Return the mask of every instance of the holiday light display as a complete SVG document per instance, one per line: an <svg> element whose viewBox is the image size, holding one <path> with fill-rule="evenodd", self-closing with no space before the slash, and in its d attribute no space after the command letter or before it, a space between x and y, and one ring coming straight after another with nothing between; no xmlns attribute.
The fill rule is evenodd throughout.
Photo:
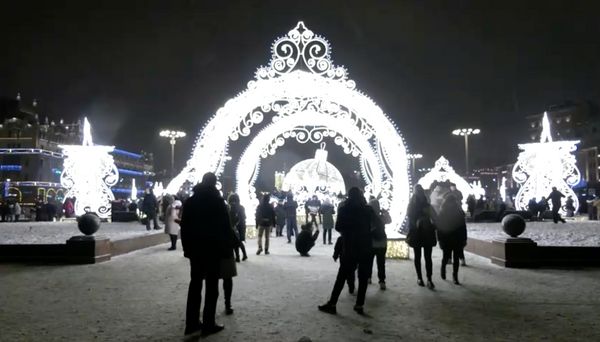
<svg viewBox="0 0 600 342"><path fill-rule="evenodd" d="M480 196L484 196L484 198L486 194L485 190L482 185L480 180L476 180L478 181L472 181L470 185L472 190L471 195L472 193L477 200Z"/></svg>
<svg viewBox="0 0 600 342"><path fill-rule="evenodd" d="M64 165L60 184L68 190L65 198L73 197L76 199L74 204L75 214L79 216L89 212L95 213L101 218L109 218L111 210L111 201L115 199L110 187L117 183L119 176L113 158L109 153L113 151L114 146L108 146L94 145L92 140L91 127L86 117L84 121L82 145L60 145L64 155Z"/></svg>
<svg viewBox="0 0 600 342"><path fill-rule="evenodd" d="M505 202L507 201L507 192L506 181L507 181L506 177L503 176L501 180L501 184L499 188L500 195L504 203Z"/></svg>
<svg viewBox="0 0 600 342"><path fill-rule="evenodd" d="M521 185L515 200L515 205L518 210L527 210L528 201L533 198L540 200L543 196L547 197L554 187L566 196L572 196L576 210L579 205L577 197L571 188L580 181L580 173L576 166L576 160L573 154L579 141L553 141L551 134L550 123L545 112L542 121L542 131L539 143L518 144L518 147L522 150L512 171L513 179ZM566 211L561 207L560 211L564 214Z"/></svg>
<svg viewBox="0 0 600 342"><path fill-rule="evenodd" d="M137 199L137 188L135 182L135 178L132 178L131 194L130 197L131 201L135 202Z"/></svg>
<svg viewBox="0 0 600 342"><path fill-rule="evenodd" d="M429 189L434 182L450 182L455 184L457 189L461 192L463 197L462 201L464 210L467 210L466 198L470 195L476 195L473 189L463 178L459 176L449 164L449 162L445 157L441 156L435 163L434 167L417 182L425 189Z"/></svg>
<svg viewBox="0 0 600 342"><path fill-rule="evenodd" d="M313 195L317 195L321 200L325 197L329 197L335 205L337 202L337 194L345 194L346 190L345 184L342 176L339 170L333 165L327 161L327 150L325 150L325 143L321 143L321 148L316 150L314 158L301 161L293 166L287 174L284 179L282 187L283 191L291 191L294 195L296 201L303 203Z"/></svg>
<svg viewBox="0 0 600 342"><path fill-rule="evenodd" d="M319 144L325 140L332 141L345 153L358 158L361 174L366 185L365 192L379 197L382 208L389 209L393 222L387 226L389 236L396 235L404 219L410 193L405 144L394 124L372 100L357 89L354 81L348 78L348 73L345 67L334 65L330 55L330 45L326 40L305 27L301 21L294 28L273 43L271 60L268 66L259 68L245 90L226 102L200 132L191 157L183 171L171 181L166 190L170 193L177 193L182 186L195 184L200 181L204 173L213 172L219 177L231 158L228 154L229 144L241 138L253 135L252 140L239 160L236 170L236 191L247 211L252 211L258 202L254 185L260 170L260 159L271 155L289 139L294 139L298 142Z"/></svg>

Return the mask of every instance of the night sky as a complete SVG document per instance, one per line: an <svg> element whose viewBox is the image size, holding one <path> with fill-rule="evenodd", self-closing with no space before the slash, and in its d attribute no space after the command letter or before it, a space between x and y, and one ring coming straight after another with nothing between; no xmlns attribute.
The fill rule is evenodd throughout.
<svg viewBox="0 0 600 342"><path fill-rule="evenodd" d="M2 1L0 7L0 35L2 39L0 58L0 96L15 96L19 91L24 101L38 100L42 118L73 120L85 114L90 118L98 141L134 151L154 151L158 168L167 168L169 160L169 145L157 135L161 128L183 128L189 136L177 146L179 168L191 151L196 134L210 116L231 97L244 89L257 67L268 63L271 43L302 19L308 27L331 41L333 62L346 66L358 88L366 93L397 123L411 150L426 155L418 166L430 166L439 155L446 155L460 171L464 164L464 145L461 139L450 134L451 130L462 126L481 127L482 134L472 139L471 164L476 167L493 166L515 161L517 153L516 143L527 141L525 116L540 113L550 105L579 100L600 102L600 8L597 1L532 2L524 1L449 1L444 5L418 1L365 1L352 4L346 1L161 1Z"/></svg>

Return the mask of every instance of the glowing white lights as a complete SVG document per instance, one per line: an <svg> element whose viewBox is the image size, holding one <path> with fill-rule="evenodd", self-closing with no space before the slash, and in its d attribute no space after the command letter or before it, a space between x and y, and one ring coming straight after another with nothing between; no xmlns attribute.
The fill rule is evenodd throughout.
<svg viewBox="0 0 600 342"><path fill-rule="evenodd" d="M528 201L533 198L540 200L542 196L548 196L554 187L566 196L572 196L576 210L579 204L577 197L571 188L580 181L580 173L576 166L576 160L572 152L576 150L576 145L580 141L552 141L550 125L546 112L542 120L542 131L539 143L518 144L519 148L523 151L519 154L517 162L513 168L512 174L515 181L521 185L515 200L515 205L518 210L527 210ZM560 212L565 213L562 207Z"/></svg>
<svg viewBox="0 0 600 342"><path fill-rule="evenodd" d="M213 172L220 176L229 158L228 153L229 143L253 134L252 140L239 160L236 173L237 192L248 212L257 205L255 182L259 172L261 159L271 155L290 138L302 143L319 144L325 140L332 141L346 153L358 158L362 177L366 184L365 192L379 197L381 206L390 210L393 223L388 225L388 236L393 237L397 232L404 219L410 191L407 168L408 164L404 142L393 123L373 101L355 88L355 82L349 79L345 67L334 65L330 57L330 45L325 39L315 34L300 22L287 35L276 40L272 46L272 57L268 66L259 68L245 91L226 102L200 132L192 156L184 169L167 187L167 192L175 193L186 183L196 184L205 172Z"/></svg>
<svg viewBox="0 0 600 342"><path fill-rule="evenodd" d="M135 178L132 178L131 195L130 197L131 201L135 202L137 199L137 188L135 182Z"/></svg>
<svg viewBox="0 0 600 342"><path fill-rule="evenodd" d="M83 130L84 134L82 145L59 145L65 157L63 171L61 175L61 185L68 190L64 198L75 197L74 209L77 216L83 215L87 212L93 212L103 219L110 216L111 209L110 202L115 199L110 187L118 182L118 170L114 163L113 157L109 153L114 150L114 146L102 146L93 144L90 124L85 117Z"/></svg>
<svg viewBox="0 0 600 342"><path fill-rule="evenodd" d="M452 134L461 136L470 135L476 135L480 133L481 132L480 129L474 128L476 129L470 128L462 128L460 129L456 129L452 131Z"/></svg>
<svg viewBox="0 0 600 342"><path fill-rule="evenodd" d="M444 182L448 181L455 184L457 189L463 194L463 208L466 212L467 208L466 200L469 194L477 195L476 194L473 189L463 178L459 176L449 164L449 160L442 156L435 162L435 166L417 182L425 189L429 189L434 182Z"/></svg>
<svg viewBox="0 0 600 342"><path fill-rule="evenodd" d="M335 195L346 192L345 184L341 174L337 168L327 161L327 152L325 149L325 143L321 143L321 148L316 151L315 158L304 160L294 165L285 177L283 182L282 189L286 191L290 191L294 194L294 198L300 203L305 202L311 196L316 193L319 198L326 196L330 197L335 201Z"/></svg>

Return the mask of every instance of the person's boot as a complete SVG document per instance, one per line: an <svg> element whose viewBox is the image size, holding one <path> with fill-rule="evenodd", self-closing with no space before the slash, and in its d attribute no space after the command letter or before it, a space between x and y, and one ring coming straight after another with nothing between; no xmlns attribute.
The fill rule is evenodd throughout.
<svg viewBox="0 0 600 342"><path fill-rule="evenodd" d="M244 253L242 260L243 261L247 260L248 258L247 254Z"/></svg>
<svg viewBox="0 0 600 342"><path fill-rule="evenodd" d="M186 325L184 333L184 335L189 335L194 334L200 331L202 327L202 323L200 322L199 321L196 325L192 325L188 326Z"/></svg>
<svg viewBox="0 0 600 342"><path fill-rule="evenodd" d="M256 255L260 255L262 252L263 251L262 248L259 248L256 253Z"/></svg>
<svg viewBox="0 0 600 342"><path fill-rule="evenodd" d="M462 260L461 258L461 266L467 266L466 261L467 260L463 258Z"/></svg>
<svg viewBox="0 0 600 342"><path fill-rule="evenodd" d="M230 303L226 303L225 306L226 306L225 311L226 315L231 315L235 312L234 311L232 308Z"/></svg>
<svg viewBox="0 0 600 342"><path fill-rule="evenodd" d="M427 283L427 287L431 290L435 289L435 286L432 281L431 278L428 278Z"/></svg>
<svg viewBox="0 0 600 342"><path fill-rule="evenodd" d="M445 265L442 265L440 271L441 278L444 280L446 280L446 269Z"/></svg>
<svg viewBox="0 0 600 342"><path fill-rule="evenodd" d="M318 308L320 311L335 315L337 313L336 309L336 305L328 302L329 303L327 303L323 305L319 305Z"/></svg>
<svg viewBox="0 0 600 342"><path fill-rule="evenodd" d="M268 250L265 250L265 255L269 255L270 254Z"/></svg>
<svg viewBox="0 0 600 342"><path fill-rule="evenodd" d="M353 309L354 309L354 311L361 315L364 315L364 309L362 305L355 305Z"/></svg>
<svg viewBox="0 0 600 342"><path fill-rule="evenodd" d="M418 278L417 283L417 285L422 287L425 286L422 278Z"/></svg>
<svg viewBox="0 0 600 342"><path fill-rule="evenodd" d="M219 332L223 330L224 328L224 326L223 325L213 324L214 325L207 326L203 326L202 329L201 336L208 336Z"/></svg>
<svg viewBox="0 0 600 342"><path fill-rule="evenodd" d="M386 285L385 281L380 281L379 283L381 291L382 290L386 290Z"/></svg>
<svg viewBox="0 0 600 342"><path fill-rule="evenodd" d="M460 285L460 282L459 282L457 273L453 273L453 280L455 285Z"/></svg>

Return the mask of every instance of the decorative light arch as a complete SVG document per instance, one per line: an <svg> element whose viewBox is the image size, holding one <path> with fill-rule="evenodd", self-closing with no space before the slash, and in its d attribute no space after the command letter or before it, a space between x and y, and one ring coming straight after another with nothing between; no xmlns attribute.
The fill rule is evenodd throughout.
<svg viewBox="0 0 600 342"><path fill-rule="evenodd" d="M393 222L387 226L389 235L396 235L405 217L410 191L405 143L394 124L370 98L356 89L355 82L349 78L345 67L334 65L330 55L330 45L326 40L305 27L304 22L298 22L295 28L273 43L271 60L268 66L258 68L254 79L249 82L247 89L225 103L202 129L196 141L192 155L183 171L171 181L165 191L175 194L186 182L196 184L206 172L213 172L219 176L230 159L228 149L230 142L249 136L256 130L255 126L264 125L268 133L262 132L255 137L242 156L237 167L237 189L245 206L251 208L256 205L256 199L247 194L253 193L253 182L258 174L260 158L271 154L290 137L295 137L297 141L314 143L327 136L343 148L344 152L360 158L362 175L368 192L378 196L382 207L390 210Z"/></svg>
<svg viewBox="0 0 600 342"><path fill-rule="evenodd" d="M444 182L448 181L454 183L456 187L463 195L462 204L464 210L468 209L467 208L466 200L469 194L477 195L471 186L471 185L456 173L450 165L448 160L442 156L435 162L435 166L417 182L425 189L429 189L434 182Z"/></svg>

